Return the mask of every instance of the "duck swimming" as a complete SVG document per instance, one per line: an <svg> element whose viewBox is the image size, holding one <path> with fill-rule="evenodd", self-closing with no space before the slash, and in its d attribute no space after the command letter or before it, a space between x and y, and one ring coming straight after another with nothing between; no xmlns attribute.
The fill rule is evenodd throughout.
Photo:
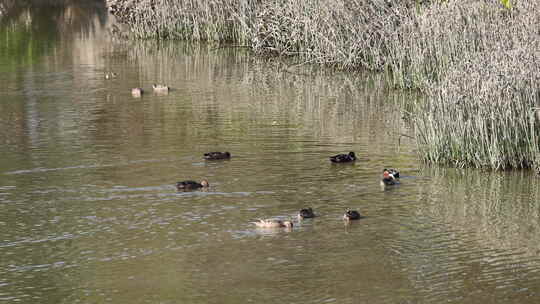
<svg viewBox="0 0 540 304"><path fill-rule="evenodd" d="M199 183L195 181L190 180L182 181L177 182L176 185L177 190L191 190L200 188L207 187L209 186L209 182L205 179Z"/></svg>
<svg viewBox="0 0 540 304"><path fill-rule="evenodd" d="M290 221L284 221L276 219L261 219L257 222L253 222L257 227L264 228L292 228L294 224Z"/></svg>
<svg viewBox="0 0 540 304"><path fill-rule="evenodd" d="M303 219L310 218L314 218L315 216L314 212L313 212L312 208L304 208L300 210L297 216L300 220Z"/></svg>
<svg viewBox="0 0 540 304"><path fill-rule="evenodd" d="M334 163L341 163L352 162L356 160L356 157L354 152L350 152L347 154L339 154L330 157L330 161Z"/></svg>
<svg viewBox="0 0 540 304"><path fill-rule="evenodd" d="M393 168L386 169L386 168L382 171L385 172L383 171L387 171L393 176L395 177L393 178L398 178L400 177L399 173L400 175L399 171Z"/></svg>
<svg viewBox="0 0 540 304"><path fill-rule="evenodd" d="M117 74L113 72L108 72L107 74L106 72L104 78L108 80L111 79L116 78Z"/></svg>
<svg viewBox="0 0 540 304"><path fill-rule="evenodd" d="M210 160L229 159L231 156L229 152L209 152L204 154L204 159L209 160Z"/></svg>
<svg viewBox="0 0 540 304"><path fill-rule="evenodd" d="M343 216L343 219L348 221L351 220L357 220L361 218L361 216L359 212L355 210L347 210Z"/></svg>
<svg viewBox="0 0 540 304"><path fill-rule="evenodd" d="M157 84L153 84L152 86L155 93L168 93L169 91L169 87L165 85Z"/></svg>
<svg viewBox="0 0 540 304"><path fill-rule="evenodd" d="M141 96L144 92L145 91L141 88L133 88L131 91L131 92L134 98L135 97L141 97Z"/></svg>
<svg viewBox="0 0 540 304"><path fill-rule="evenodd" d="M395 177L389 170L385 169L384 169L383 173L383 177L381 181L381 186L388 186L395 185L399 183L396 179ZM398 174L399 176L399 171ZM392 168L391 170L393 170Z"/></svg>

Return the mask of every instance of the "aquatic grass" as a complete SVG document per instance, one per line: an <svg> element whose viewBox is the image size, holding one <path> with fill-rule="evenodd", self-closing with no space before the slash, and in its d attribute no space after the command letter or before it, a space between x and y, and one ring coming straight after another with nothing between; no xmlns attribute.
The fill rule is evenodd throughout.
<svg viewBox="0 0 540 304"><path fill-rule="evenodd" d="M428 98L425 103L421 104L414 119L417 139L423 159L428 162L463 167L486 167L495 169L528 168L535 166L538 160L538 137L540 130L538 116L536 110L539 92L537 86L540 80L540 75L531 72L530 68L539 69L540 52L531 52L527 49L517 49L498 53L494 58L481 53L449 69L443 81L428 90Z"/></svg>
<svg viewBox="0 0 540 304"><path fill-rule="evenodd" d="M414 55L417 51L400 53L403 59L397 61L408 63L399 75L406 86L419 87L427 96L425 103L419 104L414 115L417 141L421 156L426 162L463 167L469 166L498 169L539 167L539 119L537 110L539 101L539 71L540 37L535 30L539 20L538 12L540 5L532 2L522 3L511 12L492 5L489 1L461 5L454 3L432 5L431 11L441 18L419 15L418 32L425 33L413 39L422 43L429 54L422 56ZM415 43L410 43L406 49L413 49ZM411 75L421 75L417 79ZM451 32L448 28L457 29Z"/></svg>

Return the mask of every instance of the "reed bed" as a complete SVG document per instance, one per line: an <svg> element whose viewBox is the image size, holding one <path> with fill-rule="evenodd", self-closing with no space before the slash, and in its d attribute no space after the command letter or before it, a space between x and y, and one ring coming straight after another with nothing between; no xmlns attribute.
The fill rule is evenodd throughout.
<svg viewBox="0 0 540 304"><path fill-rule="evenodd" d="M375 0L366 2L362 0L336 0L332 1L320 0L306 1L284 0L266 1L258 0L108 0L107 3L111 11L123 22L130 24L130 35L138 39L160 38L233 43L248 47L259 53L269 53L289 56L293 55L307 62L329 64L344 68L366 67L370 69L383 69L385 63L384 42L389 32L395 32L399 24L400 12L411 6L414 0L405 0L396 4L391 0Z"/></svg>
<svg viewBox="0 0 540 304"><path fill-rule="evenodd" d="M162 39L178 39L192 41L206 41L247 43L247 40L250 36L249 30L252 26L255 3L259 0L107 0L107 5L112 13L122 22L130 25L129 36L141 39L157 38Z"/></svg>
<svg viewBox="0 0 540 304"><path fill-rule="evenodd" d="M459 166L486 167L495 169L528 168L537 165L539 127L537 111L539 74L531 72L528 67L539 67L537 63L540 59L540 53L522 49L517 49L499 53L493 57L491 53L480 53L450 68L442 81L428 91L429 99L419 106L415 114L416 134L422 157L428 162Z"/></svg>
<svg viewBox="0 0 540 304"><path fill-rule="evenodd" d="M108 0L109 6L113 3L118 16L131 25L132 35L138 38L162 38L234 43L248 47L257 53L269 53L282 56L293 56L303 63L318 63L348 69L363 68L385 72L390 83L396 87L420 89L427 98L412 110L411 115L421 156L426 162L459 166L485 167L496 169L539 167L540 162L538 142L539 120L536 110L539 100L537 75L540 69L538 58L540 36L536 30L540 20L540 4L535 1L512 1L513 9L506 7L498 0L461 1L371 0L315 0L311 1L279 0L268 1L258 0Z"/></svg>
<svg viewBox="0 0 540 304"><path fill-rule="evenodd" d="M451 3L431 5L429 13L417 14L417 26L407 24L403 26L417 29L413 40L403 46L408 50L397 54L398 63L404 63L399 73L393 77L423 90L427 96L425 103L418 105L414 115L416 136L421 156L426 162L463 167L481 167L499 169L539 167L539 118L537 109L539 105L540 37L536 29L539 20L540 4L533 2L521 2L511 11L498 7L493 0L467 4Z"/></svg>

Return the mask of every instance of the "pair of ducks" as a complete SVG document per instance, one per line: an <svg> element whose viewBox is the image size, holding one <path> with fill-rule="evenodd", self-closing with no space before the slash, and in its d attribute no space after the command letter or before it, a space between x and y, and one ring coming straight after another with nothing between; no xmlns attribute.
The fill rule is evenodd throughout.
<svg viewBox="0 0 540 304"><path fill-rule="evenodd" d="M399 172L395 169L389 168L391 169L383 169L383 177L381 181L381 186L389 186L398 184ZM355 153L351 151L347 154L339 154L330 157L330 161L334 163L348 163L356 161L356 157Z"/></svg>
<svg viewBox="0 0 540 304"><path fill-rule="evenodd" d="M182 191L194 190L196 189L209 187L209 182L205 179L203 179L200 183L192 180L180 181L176 183L176 186L177 190ZM229 152L209 152L204 154L204 156L203 156L205 160L215 160L230 159L231 155Z"/></svg>
<svg viewBox="0 0 540 304"><path fill-rule="evenodd" d="M297 216L299 220L302 220L308 218L312 218L316 217L316 216L311 207L309 208L305 208L300 210ZM344 221L345 220L357 220L362 218L362 217L358 211L348 209L343 216Z"/></svg>
<svg viewBox="0 0 540 304"><path fill-rule="evenodd" d="M169 87L165 85L157 84L153 84L152 86L154 93L168 93L169 91ZM131 92L134 97L141 97L141 96L144 92L143 88L135 87L137 88L133 88ZM105 73L104 78L107 80L113 79L117 77L117 73L113 72L109 72Z"/></svg>
<svg viewBox="0 0 540 304"><path fill-rule="evenodd" d="M153 91L154 93L161 94L167 94L169 91L169 87L165 85L158 84L154 84L152 85ZM131 92L134 97L141 97L144 92L145 92L142 88L136 87L137 88L133 88Z"/></svg>
<svg viewBox="0 0 540 304"><path fill-rule="evenodd" d="M260 228L293 228L293 221L284 221L277 219L261 219L257 222L254 222L255 225ZM347 221L361 219L362 217L358 211L354 210L347 210L343 216L343 219ZM316 216L311 208L305 208L300 210L299 214L297 216L300 221L307 218L313 218Z"/></svg>

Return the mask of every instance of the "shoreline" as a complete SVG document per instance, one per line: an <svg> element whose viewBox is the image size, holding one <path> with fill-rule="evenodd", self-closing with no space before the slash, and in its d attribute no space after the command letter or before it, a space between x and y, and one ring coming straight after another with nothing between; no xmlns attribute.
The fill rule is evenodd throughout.
<svg viewBox="0 0 540 304"><path fill-rule="evenodd" d="M234 43L248 47L256 54L271 54L277 56L294 56L305 63L326 65L344 69L363 69L387 73L389 83L396 88L420 90L426 97L426 102L416 105L411 116L421 159L428 163L461 167L504 169L538 168L540 163L540 121L537 109L540 105L540 76L534 75L540 68L540 38L534 31L540 8L538 3L516 3L511 8L495 1L482 1L471 3L456 1L430 1L420 5L415 1L397 2L378 0L367 3L363 1L320 0L302 4L291 0L276 2L220 0L210 3L200 0L183 0L172 3L148 0L107 0L107 7L120 23L129 25L129 36L134 39L173 39L222 43Z"/></svg>

